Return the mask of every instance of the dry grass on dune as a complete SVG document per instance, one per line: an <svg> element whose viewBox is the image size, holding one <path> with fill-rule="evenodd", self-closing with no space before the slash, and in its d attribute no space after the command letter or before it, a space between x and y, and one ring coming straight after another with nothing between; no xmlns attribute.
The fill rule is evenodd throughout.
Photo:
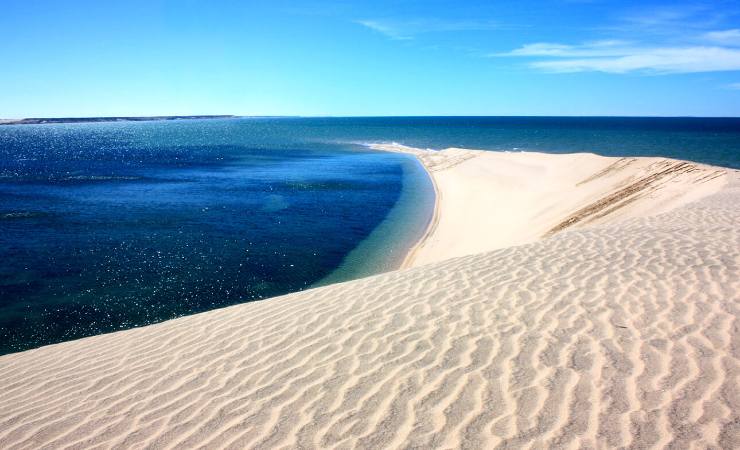
<svg viewBox="0 0 740 450"><path fill-rule="evenodd" d="M151 326L0 357L0 448L215 448L617 448L740 448L740 253L740 181L735 174L731 183L717 194L664 214L562 233L536 243L479 254L196 315Z"/></svg>

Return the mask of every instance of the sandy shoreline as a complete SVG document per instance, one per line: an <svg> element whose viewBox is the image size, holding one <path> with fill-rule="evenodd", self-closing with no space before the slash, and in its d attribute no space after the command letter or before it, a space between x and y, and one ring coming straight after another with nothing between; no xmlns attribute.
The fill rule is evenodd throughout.
<svg viewBox="0 0 740 450"><path fill-rule="evenodd" d="M458 149L434 152L398 147L385 149L415 154L435 179L437 220L413 253L407 269L203 313L144 327L67 342L0 357L0 448L621 448L739 448L740 436L740 171L658 158L605 158L594 155L497 154Z"/></svg>
<svg viewBox="0 0 740 450"><path fill-rule="evenodd" d="M415 259L416 254L419 250L430 238L435 232L439 222L440 212L440 193L435 178L426 168L423 162L419 160L420 164L425 168L434 192L434 203L431 217L423 233L416 243L411 246L398 269L403 269L413 267L413 263Z"/></svg>

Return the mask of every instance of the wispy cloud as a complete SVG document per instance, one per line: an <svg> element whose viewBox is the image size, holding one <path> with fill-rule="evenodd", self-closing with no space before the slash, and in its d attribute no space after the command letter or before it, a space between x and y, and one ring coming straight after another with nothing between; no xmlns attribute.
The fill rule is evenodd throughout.
<svg viewBox="0 0 740 450"><path fill-rule="evenodd" d="M598 41L577 45L569 45L553 43L537 43L525 45L509 52L490 55L495 56L528 57L537 59L527 64L533 68L548 72L562 73L585 72L628 73L632 72L658 74L727 71L740 71L740 49L720 46L642 46L622 41Z"/></svg>
<svg viewBox="0 0 740 450"><path fill-rule="evenodd" d="M733 90L740 90L740 82L736 82L738 83L733 83L726 85L727 88Z"/></svg>
<svg viewBox="0 0 740 450"><path fill-rule="evenodd" d="M620 56L601 57L544 61L538 61L531 63L531 67L554 72L574 72L595 71L612 73L645 72L659 74L726 71L733 71L740 70L740 50L717 47L677 47L673 48L664 48L644 49Z"/></svg>
<svg viewBox="0 0 740 450"><path fill-rule="evenodd" d="M555 43L548 43L544 42L540 43L527 44L521 47L508 52L493 54L489 56L511 56L534 57L571 57L620 56L624 54L624 48L631 42L619 40L604 40L591 42L581 45L570 45Z"/></svg>
<svg viewBox="0 0 740 450"><path fill-rule="evenodd" d="M708 32L703 35L704 39L721 44L725 45L736 46L740 46L740 29L730 29L726 30L713 31Z"/></svg>
<svg viewBox="0 0 740 450"><path fill-rule="evenodd" d="M739 14L738 6L724 0L714 0L720 4L708 3L699 3L641 7L624 12L610 25L597 28L599 34L616 38L575 44L555 42L540 42L526 44L507 52L494 54L489 56L526 58L528 67L547 72L589 72L664 74L726 71L740 71L740 29L726 25L738 23L733 19ZM629 36L629 41L617 38Z"/></svg>
<svg viewBox="0 0 740 450"><path fill-rule="evenodd" d="M491 21L465 20L446 20L430 18L419 18L415 19L404 20L378 19L365 19L355 21L359 24L374 31L382 34L391 39L398 40L407 40L412 39L419 34L441 32L478 31L493 30L501 27L498 23Z"/></svg>
<svg viewBox="0 0 740 450"><path fill-rule="evenodd" d="M376 20L358 20L357 23L395 40L405 40L412 39L412 35L402 28Z"/></svg>
<svg viewBox="0 0 740 450"><path fill-rule="evenodd" d="M624 14L619 18L618 22L607 28L626 31L636 31L641 33L668 34L684 33L688 30L701 30L720 26L727 18L735 13L729 6L722 7L694 3L690 4L665 6L651 6L634 9Z"/></svg>

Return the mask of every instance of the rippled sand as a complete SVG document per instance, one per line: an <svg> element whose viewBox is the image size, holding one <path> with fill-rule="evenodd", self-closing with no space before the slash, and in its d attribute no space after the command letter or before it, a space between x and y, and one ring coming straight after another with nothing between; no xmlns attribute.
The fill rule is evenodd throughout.
<svg viewBox="0 0 740 450"><path fill-rule="evenodd" d="M491 448L740 447L740 174L729 170L714 193L663 213L557 230L553 235L522 246L504 248L174 320L151 326L59 344L0 358L0 448L126 447L177 448Z"/></svg>

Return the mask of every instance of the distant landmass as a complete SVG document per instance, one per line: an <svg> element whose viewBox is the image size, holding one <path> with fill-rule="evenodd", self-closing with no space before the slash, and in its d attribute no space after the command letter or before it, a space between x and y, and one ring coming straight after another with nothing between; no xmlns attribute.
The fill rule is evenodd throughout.
<svg viewBox="0 0 740 450"><path fill-rule="evenodd" d="M152 121L157 120L182 120L205 119L216 119L231 118L238 117L233 115L196 115L194 116L157 116L135 117L83 117L61 118L35 118L13 119L0 119L0 125L35 124L58 123L77 123L100 122Z"/></svg>

